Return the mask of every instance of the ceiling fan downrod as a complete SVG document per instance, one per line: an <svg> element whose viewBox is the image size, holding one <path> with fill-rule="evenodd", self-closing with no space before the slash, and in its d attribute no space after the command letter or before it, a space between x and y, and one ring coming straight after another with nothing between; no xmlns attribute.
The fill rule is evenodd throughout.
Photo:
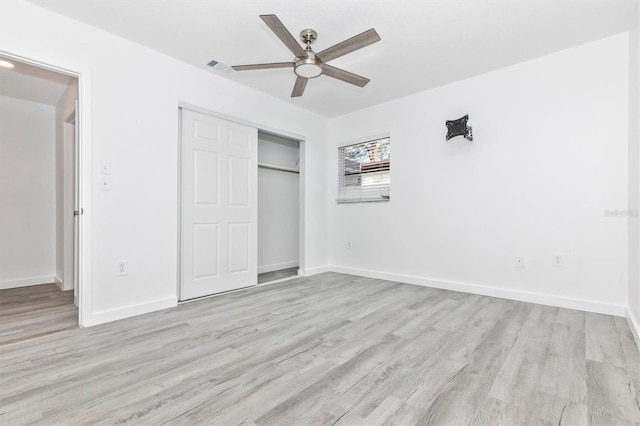
<svg viewBox="0 0 640 426"><path fill-rule="evenodd" d="M314 30L310 29L306 29L301 31L300 36L301 40L306 44L306 46L305 50L308 52L312 51L311 46L311 45L317 38L317 32Z"/></svg>

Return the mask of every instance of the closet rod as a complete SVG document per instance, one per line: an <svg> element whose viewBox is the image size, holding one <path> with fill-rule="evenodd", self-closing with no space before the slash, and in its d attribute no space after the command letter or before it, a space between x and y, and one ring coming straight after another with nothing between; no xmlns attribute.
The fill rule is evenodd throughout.
<svg viewBox="0 0 640 426"><path fill-rule="evenodd" d="M262 163L258 163L258 167L268 169L282 171L299 174L299 170L296 170L296 169L279 166Z"/></svg>

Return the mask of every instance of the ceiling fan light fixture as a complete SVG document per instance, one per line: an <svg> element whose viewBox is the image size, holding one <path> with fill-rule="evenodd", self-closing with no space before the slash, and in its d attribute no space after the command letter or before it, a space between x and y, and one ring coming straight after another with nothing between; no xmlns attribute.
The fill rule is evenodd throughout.
<svg viewBox="0 0 640 426"><path fill-rule="evenodd" d="M296 66L294 70L296 74L301 77L308 78L313 78L317 77L322 74L322 69L319 65L315 64L303 64Z"/></svg>
<svg viewBox="0 0 640 426"><path fill-rule="evenodd" d="M294 71L297 76L307 78L313 78L317 77L321 75L323 71L322 63L320 61L310 54L309 57L300 59L294 63Z"/></svg>

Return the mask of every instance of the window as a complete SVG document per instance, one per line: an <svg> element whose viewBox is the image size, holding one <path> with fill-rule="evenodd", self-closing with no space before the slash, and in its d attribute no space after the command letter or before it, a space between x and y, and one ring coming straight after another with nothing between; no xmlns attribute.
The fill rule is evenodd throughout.
<svg viewBox="0 0 640 426"><path fill-rule="evenodd" d="M338 148L338 190L337 203L357 202L390 201L390 137L381 138Z"/></svg>

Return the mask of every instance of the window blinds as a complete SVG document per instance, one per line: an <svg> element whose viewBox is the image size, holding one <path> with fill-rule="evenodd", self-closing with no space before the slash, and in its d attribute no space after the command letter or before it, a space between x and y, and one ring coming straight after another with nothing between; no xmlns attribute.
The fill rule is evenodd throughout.
<svg viewBox="0 0 640 426"><path fill-rule="evenodd" d="M360 143L338 148L338 186L337 203L386 201L390 201L390 137Z"/></svg>

